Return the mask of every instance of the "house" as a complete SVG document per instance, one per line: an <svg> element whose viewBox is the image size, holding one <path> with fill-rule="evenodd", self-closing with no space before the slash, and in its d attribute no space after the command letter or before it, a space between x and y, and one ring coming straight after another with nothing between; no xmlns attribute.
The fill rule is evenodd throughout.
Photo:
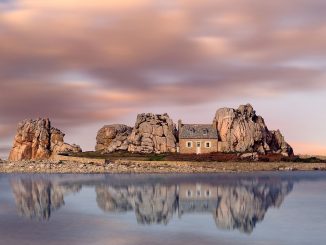
<svg viewBox="0 0 326 245"><path fill-rule="evenodd" d="M215 124L183 124L180 119L178 123L179 141L179 146L178 151L182 154L206 154L218 151L218 134Z"/></svg>

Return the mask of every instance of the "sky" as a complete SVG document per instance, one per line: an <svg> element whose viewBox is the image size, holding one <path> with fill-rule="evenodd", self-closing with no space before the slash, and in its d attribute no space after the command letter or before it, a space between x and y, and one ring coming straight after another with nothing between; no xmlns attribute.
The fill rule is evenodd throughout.
<svg viewBox="0 0 326 245"><path fill-rule="evenodd" d="M0 0L0 156L6 156L12 143L17 123L26 118L49 117L53 125L66 133L66 142L80 144L84 150L94 150L96 133L105 124L122 123L132 126L139 112L169 113L175 122L179 119L191 123L211 123L217 109L223 107L237 107L241 104L251 103L258 114L264 117L269 129L280 129L296 153L326 155L326 137L324 108L326 104L326 0L276 0L272 1L250 0L95 0L91 1L69 0Z"/></svg>

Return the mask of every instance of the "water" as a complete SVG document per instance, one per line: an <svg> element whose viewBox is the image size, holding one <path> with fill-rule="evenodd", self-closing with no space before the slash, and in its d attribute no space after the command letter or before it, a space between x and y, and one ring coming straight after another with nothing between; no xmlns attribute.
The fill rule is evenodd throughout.
<svg viewBox="0 0 326 245"><path fill-rule="evenodd" d="M326 172L293 172L288 173L223 174L201 175L27 175L0 175L0 244L28 245L87 244L133 245L142 244L197 244L266 244L301 244L326 245Z"/></svg>

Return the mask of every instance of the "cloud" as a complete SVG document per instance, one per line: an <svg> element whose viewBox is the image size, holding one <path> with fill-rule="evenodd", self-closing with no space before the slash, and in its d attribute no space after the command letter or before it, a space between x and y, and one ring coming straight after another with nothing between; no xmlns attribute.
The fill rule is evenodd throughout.
<svg viewBox="0 0 326 245"><path fill-rule="evenodd" d="M0 111L1 117L0 124L11 130L18 121L28 117L47 116L55 118L59 125L64 127L86 125L100 120L109 121L124 113L132 112L146 106L179 105L190 105L246 96L259 97L268 94L283 94L292 91L313 91L325 88L326 18L324 11L326 4L325 0L293 0L285 2L280 0L269 2L257 0L244 1L240 0L225 0L219 1L209 0L197 1L193 0L155 1L144 0L130 1L94 1L90 2L73 0L18 0L0 2L1 13L0 20ZM7 136L3 127L1 137Z"/></svg>

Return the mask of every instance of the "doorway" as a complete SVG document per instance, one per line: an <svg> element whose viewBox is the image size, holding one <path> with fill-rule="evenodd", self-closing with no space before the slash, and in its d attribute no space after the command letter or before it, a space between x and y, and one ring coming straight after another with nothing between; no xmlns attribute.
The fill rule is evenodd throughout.
<svg viewBox="0 0 326 245"><path fill-rule="evenodd" d="M196 152L197 156L199 154L201 154L201 142L196 142Z"/></svg>

